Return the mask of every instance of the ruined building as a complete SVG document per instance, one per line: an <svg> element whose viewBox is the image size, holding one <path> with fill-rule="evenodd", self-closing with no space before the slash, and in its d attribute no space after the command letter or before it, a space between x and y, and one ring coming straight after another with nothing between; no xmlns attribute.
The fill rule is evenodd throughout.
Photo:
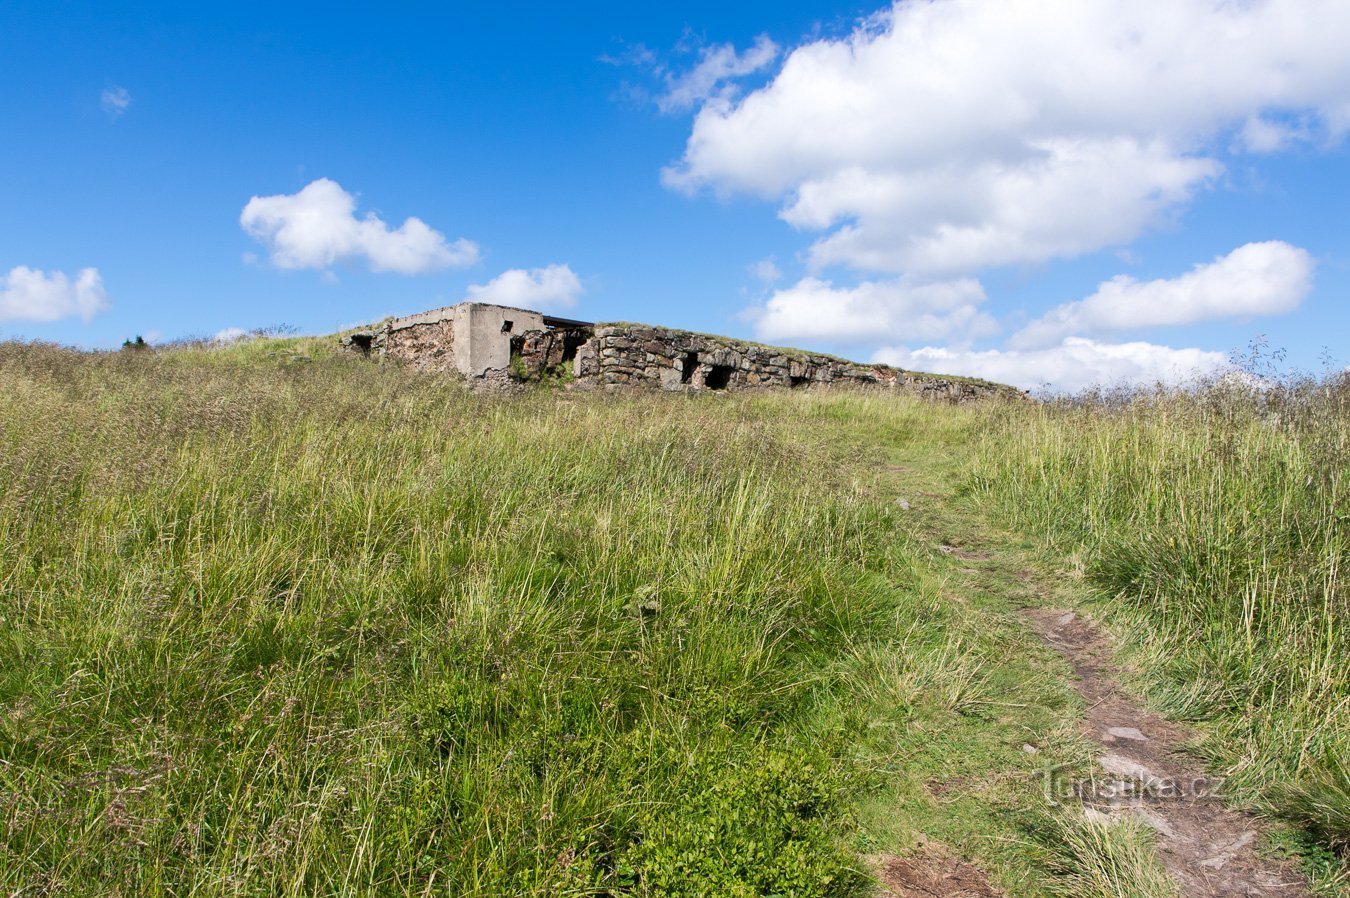
<svg viewBox="0 0 1350 898"><path fill-rule="evenodd" d="M505 388L517 383L553 379L580 389L648 388L672 391L714 391L772 387L793 388L829 384L849 384L891 388L955 403L995 395L1019 396L1013 388L976 380L906 371L888 366L859 364L828 356L654 326L624 323L596 324L550 316L533 311L480 303L465 303L386 321L374 328L343 336L343 346L365 355L397 360L427 371L453 373L480 387Z"/></svg>

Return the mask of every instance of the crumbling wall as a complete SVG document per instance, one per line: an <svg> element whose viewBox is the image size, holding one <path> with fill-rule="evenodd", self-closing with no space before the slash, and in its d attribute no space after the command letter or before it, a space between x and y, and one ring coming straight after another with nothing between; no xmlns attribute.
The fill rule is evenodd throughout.
<svg viewBox="0 0 1350 898"><path fill-rule="evenodd" d="M864 365L828 356L676 330L640 325L604 325L595 327L593 337L578 351L573 368L579 385L602 388L636 387L657 388L669 391L713 391L771 387L798 389L815 385L837 384L893 388L941 401L960 402L998 394L1021 395L1011 388L979 381L909 372L883 365Z"/></svg>
<svg viewBox="0 0 1350 898"><path fill-rule="evenodd" d="M794 352L718 337L639 325L612 325L596 327L593 359L588 355L586 365L599 385L644 384L671 390L731 389L768 386L789 387L846 380L874 383L883 375L878 370L825 356Z"/></svg>
<svg viewBox="0 0 1350 898"><path fill-rule="evenodd" d="M575 360L578 354L595 336L591 327L570 327L533 330L516 336L512 341L511 348L512 363L511 370L513 375L523 380L538 380L551 376L569 379L576 375Z"/></svg>
<svg viewBox="0 0 1350 898"><path fill-rule="evenodd" d="M435 372L449 372L456 369L454 321L448 319L414 324L398 328L390 328L385 331L383 341L384 355L411 365L422 371Z"/></svg>
<svg viewBox="0 0 1350 898"><path fill-rule="evenodd" d="M962 402L994 396L1021 397L1013 388L975 380L911 372L883 365L860 364L817 353L777 348L728 338L637 324L584 325L577 322L547 328L539 313L468 303L387 322L377 329L345 336L343 346L364 354L392 358L430 372L455 372L482 389L518 389L521 382L557 378L579 389L637 388L700 392L778 387L792 389L833 384L895 389L938 401Z"/></svg>

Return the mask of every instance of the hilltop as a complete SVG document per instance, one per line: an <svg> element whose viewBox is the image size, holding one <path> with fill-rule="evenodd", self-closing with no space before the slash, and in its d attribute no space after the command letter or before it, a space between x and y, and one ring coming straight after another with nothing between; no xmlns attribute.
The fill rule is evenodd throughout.
<svg viewBox="0 0 1350 898"><path fill-rule="evenodd" d="M1347 696L1346 559L1347 385L1332 381L1272 391L1141 395L1126 403L937 403L892 390L648 391L580 391L546 380L510 395L481 394L455 378L340 352L334 338L255 339L228 347L86 353L38 344L0 343L0 849L0 885L6 894L243 895L860 895L962 889L973 895L1171 896L1184 869L1213 869L1217 896L1275 877L1327 896L1345 887ZM1113 805L1090 791L1109 755L1156 769L1222 776L1228 846L1180 845L1187 813L1219 821L1218 804Z"/></svg>

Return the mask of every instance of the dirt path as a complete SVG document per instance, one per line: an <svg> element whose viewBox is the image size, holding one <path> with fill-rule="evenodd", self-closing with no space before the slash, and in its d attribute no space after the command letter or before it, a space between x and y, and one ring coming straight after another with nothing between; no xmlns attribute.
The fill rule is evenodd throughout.
<svg viewBox="0 0 1350 898"><path fill-rule="evenodd" d="M1036 609L1025 612L1044 640L1070 663L1077 677L1075 686L1087 705L1083 735L1102 746L1100 780L1063 786L1067 798L1081 800L1086 814L1105 820L1133 816L1157 830L1158 857L1187 898L1301 898L1310 894L1306 882L1290 863L1260 855L1255 849L1263 826L1256 817L1225 807L1216 795L1222 784L1207 776L1200 764L1179 750L1188 737L1184 728L1146 710L1123 692L1112 669L1110 645L1094 625L1071 612Z"/></svg>

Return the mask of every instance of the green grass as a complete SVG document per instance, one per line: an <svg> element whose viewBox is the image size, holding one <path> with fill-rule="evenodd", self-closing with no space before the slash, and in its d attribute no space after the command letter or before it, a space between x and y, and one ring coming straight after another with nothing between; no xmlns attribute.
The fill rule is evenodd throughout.
<svg viewBox="0 0 1350 898"><path fill-rule="evenodd" d="M871 888L864 856L941 820L950 840L973 854L1018 837L1017 804L1036 802L1033 764L1017 751L1023 732L1074 713L1064 686L1047 681L1044 703L1009 702L1026 691L1027 661L1008 648L1026 630L997 607L982 621L942 595L945 563L885 493L886 442L960 441L967 419L942 426L938 409L915 402L836 396L714 398L533 395L510 399L474 396L452 381L338 356L320 343L297 338L157 352L83 354L42 345L0 344L0 820L0 888L5 894L242 895L862 894ZM1017 793L970 800L1003 816L955 821L932 801L924 784L951 769L973 778L1020 769ZM1007 850L993 870L1034 895L1049 866ZM904 800L904 817L868 812Z"/></svg>
<svg viewBox="0 0 1350 898"><path fill-rule="evenodd" d="M879 393L818 392L719 396L579 395L541 389L520 397L476 396L450 380L339 355L330 341L292 338L95 355L35 344L0 343L0 895L861 895L871 893L869 857L935 838L978 863L1012 896L1168 893L1140 833L1084 829L1073 809L1048 807L1040 791L1043 767L1093 763L1074 726L1081 709L1062 661L1042 647L1016 612L1034 554L1015 548L990 518L994 506L1060 507L1092 495L1094 480L1060 500L1037 485L1035 461L1060 428L1109 426L1022 404L952 408ZM1261 660L1273 697L1225 711L1260 741L1296 679L1310 691L1276 731L1343 738L1343 703L1308 728L1310 709L1345 687L1317 652ZM1285 768L1281 742L1259 794L1339 808L1313 765ZM962 494L980 438L1014 440L1025 468L986 457L979 492ZM1103 549L1061 523L1028 517L1023 525L1079 552L1096 578ZM1290 610L1298 639L1334 654L1344 646ZM937 551L940 543L988 545L991 559L970 563ZM1157 682L1183 683L1191 668L1157 655ZM1327 605L1341 635L1338 579Z"/></svg>
<svg viewBox="0 0 1350 898"><path fill-rule="evenodd" d="M1005 416L985 443L976 470L977 491L1015 528L1045 537L1097 593L1093 609L1108 620L1132 652L1141 686L1166 714L1200 724L1199 750L1229 777L1229 796L1299 825L1322 848L1344 851L1350 844L1350 601L1345 575L1350 552L1346 473L1350 472L1350 381L1293 382L1262 394L1225 384L1190 393L1146 394L1123 400L1051 404Z"/></svg>

